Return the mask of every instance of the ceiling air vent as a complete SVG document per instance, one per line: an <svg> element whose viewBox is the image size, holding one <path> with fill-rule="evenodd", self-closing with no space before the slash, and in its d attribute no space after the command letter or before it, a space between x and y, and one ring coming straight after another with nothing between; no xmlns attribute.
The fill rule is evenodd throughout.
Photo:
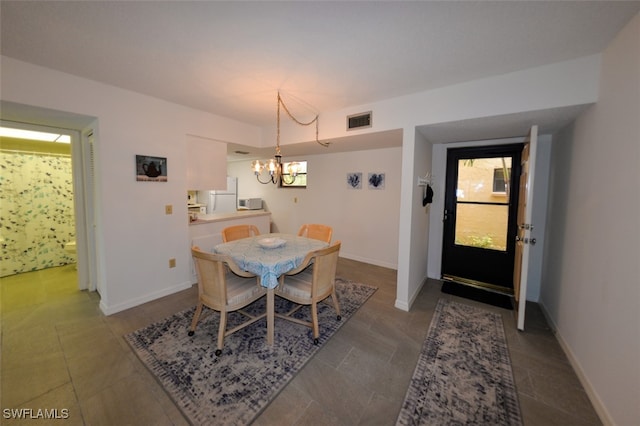
<svg viewBox="0 0 640 426"><path fill-rule="evenodd" d="M364 128L371 127L372 123L371 119L372 113L371 111L368 112L355 114L353 115L347 116L347 130L359 129Z"/></svg>

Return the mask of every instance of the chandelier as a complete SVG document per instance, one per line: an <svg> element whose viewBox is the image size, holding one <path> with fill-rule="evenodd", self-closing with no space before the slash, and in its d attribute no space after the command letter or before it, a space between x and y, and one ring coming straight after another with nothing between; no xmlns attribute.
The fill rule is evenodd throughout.
<svg viewBox="0 0 640 426"><path fill-rule="evenodd" d="M256 160L251 163L251 167L258 181L262 184L266 184L271 183L276 184L283 183L290 185L294 183L297 176L300 172L301 168L300 164L296 162L287 163L286 170L284 170L280 146L280 107L282 107L290 118L296 123L302 126L307 126L315 123L316 142L324 147L328 147L329 143L319 141L318 136L318 114L314 119L309 122L305 123L298 120L292 115L282 100L278 91L277 100L277 127L276 148L275 157L265 161ZM261 180L261 175L265 169L268 173L267 180Z"/></svg>

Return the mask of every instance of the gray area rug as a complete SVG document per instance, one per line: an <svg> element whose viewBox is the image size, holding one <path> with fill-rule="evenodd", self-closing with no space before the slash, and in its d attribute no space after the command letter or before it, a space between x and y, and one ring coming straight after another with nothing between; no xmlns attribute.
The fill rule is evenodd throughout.
<svg viewBox="0 0 640 426"><path fill-rule="evenodd" d="M250 423L275 397L308 361L359 308L376 291L374 287L337 278L336 285L343 320L338 321L333 307L327 303L318 304L320 330L319 345L314 345L310 328L275 318L274 346L266 345L266 319L261 320L225 338L225 343L222 355L217 358L214 353L216 348L219 313L205 308L204 314L209 313L207 317L201 320L194 336L189 337L187 333L195 308L189 309L129 334L124 337L142 361L154 375L192 424L239 425ZM244 310L258 314L265 311L266 300L262 298ZM276 297L276 312L287 312L292 303ZM227 329L242 321L244 317L236 312L228 315ZM304 307L295 315L310 321L310 307Z"/></svg>
<svg viewBox="0 0 640 426"><path fill-rule="evenodd" d="M501 316L479 308L446 300L441 298L438 303L396 425L522 425L522 420Z"/></svg>

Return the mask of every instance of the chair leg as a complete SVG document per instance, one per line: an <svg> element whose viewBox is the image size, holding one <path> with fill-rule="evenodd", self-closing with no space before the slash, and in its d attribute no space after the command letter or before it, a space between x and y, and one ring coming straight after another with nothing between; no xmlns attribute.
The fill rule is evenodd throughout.
<svg viewBox="0 0 640 426"><path fill-rule="evenodd" d="M215 352L216 357L221 355L224 342L225 332L226 331L227 313L224 309L220 313L220 323L218 333L217 349Z"/></svg>
<svg viewBox="0 0 640 426"><path fill-rule="evenodd" d="M334 287L333 293L332 291L331 295L333 303L337 316L337 320L340 321L341 319L341 313L338 301L336 292Z"/></svg>
<svg viewBox="0 0 640 426"><path fill-rule="evenodd" d="M319 342L319 334L318 315L317 306L316 302L312 302L311 306L312 316L312 327L313 331L314 343L316 346Z"/></svg>
<svg viewBox="0 0 640 426"><path fill-rule="evenodd" d="M199 302L196 309L190 328L190 330L188 333L189 336L193 336L198 322L203 308L203 304Z"/></svg>

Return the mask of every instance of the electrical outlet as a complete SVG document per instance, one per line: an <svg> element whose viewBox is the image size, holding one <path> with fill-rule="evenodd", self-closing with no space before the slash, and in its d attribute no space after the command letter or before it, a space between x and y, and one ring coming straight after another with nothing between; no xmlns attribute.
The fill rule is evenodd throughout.
<svg viewBox="0 0 640 426"><path fill-rule="evenodd" d="M173 268L176 267L176 260L175 258L171 258L170 260L169 258L169 268Z"/></svg>
<svg viewBox="0 0 640 426"><path fill-rule="evenodd" d="M172 213L172 205L170 204L165 206L165 212L167 215L171 215Z"/></svg>

